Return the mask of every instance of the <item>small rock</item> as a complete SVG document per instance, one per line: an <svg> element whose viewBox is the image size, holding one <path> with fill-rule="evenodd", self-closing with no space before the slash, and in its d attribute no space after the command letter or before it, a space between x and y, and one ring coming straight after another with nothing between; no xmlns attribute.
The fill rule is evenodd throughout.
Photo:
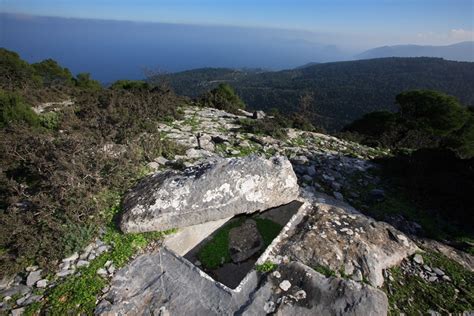
<svg viewBox="0 0 474 316"><path fill-rule="evenodd" d="M422 256L419 254L415 254L413 258L413 261L418 264L423 265L424 261Z"/></svg>
<svg viewBox="0 0 474 316"><path fill-rule="evenodd" d="M424 270L431 272L433 270L427 265L423 265Z"/></svg>
<svg viewBox="0 0 474 316"><path fill-rule="evenodd" d="M12 284L15 278L15 276L4 276L0 281L0 290L7 288Z"/></svg>
<svg viewBox="0 0 474 316"><path fill-rule="evenodd" d="M310 165L312 166L307 167L306 172L309 176L314 177L316 174L316 170L314 165Z"/></svg>
<svg viewBox="0 0 474 316"><path fill-rule="evenodd" d="M449 276L445 275L442 276L443 280L450 282L451 280Z"/></svg>
<svg viewBox="0 0 474 316"><path fill-rule="evenodd" d="M265 303L264 308L265 313L268 314L274 313L276 309L276 305L273 301L269 301Z"/></svg>
<svg viewBox="0 0 474 316"><path fill-rule="evenodd" d="M97 274L103 277L106 277L108 274L107 270L103 268L101 268L97 270Z"/></svg>
<svg viewBox="0 0 474 316"><path fill-rule="evenodd" d="M63 270L55 274L59 277L64 277L72 274L76 271L72 270Z"/></svg>
<svg viewBox="0 0 474 316"><path fill-rule="evenodd" d="M76 252L74 253L70 256L62 260L62 262L69 262L77 260L79 258L79 254Z"/></svg>
<svg viewBox="0 0 474 316"><path fill-rule="evenodd" d="M30 272L28 276L26 281L26 285L30 287L32 286L41 279L41 274L42 270L37 270Z"/></svg>
<svg viewBox="0 0 474 316"><path fill-rule="evenodd" d="M433 270L438 276L442 276L445 275L445 272L438 268L433 268Z"/></svg>
<svg viewBox="0 0 474 316"><path fill-rule="evenodd" d="M103 253L108 251L109 249L110 248L106 245L103 245L99 247L98 246L97 253L99 255Z"/></svg>
<svg viewBox="0 0 474 316"><path fill-rule="evenodd" d="M108 260L104 265L105 268L107 268L112 265L113 261L112 260Z"/></svg>
<svg viewBox="0 0 474 316"><path fill-rule="evenodd" d="M361 270L357 269L351 277L354 281L358 281L359 282L363 280L363 276Z"/></svg>
<svg viewBox="0 0 474 316"><path fill-rule="evenodd" d="M11 311L11 316L21 316L23 313L25 309L26 308L18 308Z"/></svg>
<svg viewBox="0 0 474 316"><path fill-rule="evenodd" d="M283 281L279 284L279 286L283 291L289 291L287 290L291 287L291 283L287 280L285 280Z"/></svg>
<svg viewBox="0 0 474 316"><path fill-rule="evenodd" d="M16 305L20 306L24 305L23 304L27 299L30 295L31 294L28 294L22 297L17 300L16 301Z"/></svg>
<svg viewBox="0 0 474 316"><path fill-rule="evenodd" d="M439 279L435 276L430 276L428 279L429 282L434 282L438 280Z"/></svg>
<svg viewBox="0 0 474 316"><path fill-rule="evenodd" d="M281 278L281 275L279 271L274 271L272 274L273 276L277 278Z"/></svg>
<svg viewBox="0 0 474 316"><path fill-rule="evenodd" d="M337 199L343 201L341 200L345 200L344 199L343 195L339 192L335 191L336 192L333 192L334 197Z"/></svg>
<svg viewBox="0 0 474 316"><path fill-rule="evenodd" d="M198 260L197 259L194 263L195 265L199 267L200 266L203 264Z"/></svg>
<svg viewBox="0 0 474 316"><path fill-rule="evenodd" d="M25 269L27 272L31 272L35 271L39 268L36 264L35 266L30 266Z"/></svg>
<svg viewBox="0 0 474 316"><path fill-rule="evenodd" d="M24 305L29 305L36 302L38 302L44 297L41 295L32 295L27 298L27 299L24 303Z"/></svg>
<svg viewBox="0 0 474 316"><path fill-rule="evenodd" d="M79 260L76 265L78 268L88 266L89 264L89 262L85 260Z"/></svg>
<svg viewBox="0 0 474 316"><path fill-rule="evenodd" d="M107 270L109 274L113 274L114 273L116 269L114 265L110 265L107 269Z"/></svg>
<svg viewBox="0 0 474 316"><path fill-rule="evenodd" d="M306 298L307 295L305 291L304 290L300 290L296 292L294 296L297 302L298 301Z"/></svg>
<svg viewBox="0 0 474 316"><path fill-rule="evenodd" d="M43 280L39 280L36 284L36 287L41 288L45 288L47 286L48 282L48 280L46 279L41 279Z"/></svg>

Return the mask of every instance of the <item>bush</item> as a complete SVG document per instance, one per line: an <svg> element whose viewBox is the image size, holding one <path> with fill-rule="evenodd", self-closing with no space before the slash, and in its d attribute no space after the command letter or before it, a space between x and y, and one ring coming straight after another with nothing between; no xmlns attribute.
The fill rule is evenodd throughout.
<svg viewBox="0 0 474 316"><path fill-rule="evenodd" d="M14 123L24 123L30 126L36 127L40 125L40 120L37 114L33 111L29 105L25 103L23 99L16 93L12 93L0 90L0 128L3 128Z"/></svg>
<svg viewBox="0 0 474 316"><path fill-rule="evenodd" d="M396 100L400 107L400 117L405 120L408 124L412 125L414 129L425 130L436 135L445 136L450 133L459 129L466 123L467 111L459 102L456 98L436 91L424 90L415 90L402 93L396 96Z"/></svg>
<svg viewBox="0 0 474 316"><path fill-rule="evenodd" d="M227 84L220 84L218 87L206 93L199 98L198 98L197 102L200 106L216 108L222 110L232 113L239 113L239 109L245 109L245 104L235 92L231 86Z"/></svg>
<svg viewBox="0 0 474 316"><path fill-rule="evenodd" d="M343 137L359 141L370 146L379 146L393 148L408 148L412 149L431 148L449 148L456 152L460 157L469 158L474 156L474 121L472 111L464 107L453 97L434 91L417 90L401 93L396 98L401 110L397 113L383 112L373 112L365 115L344 128Z"/></svg>
<svg viewBox="0 0 474 316"><path fill-rule="evenodd" d="M91 79L90 74L88 73L79 73L74 80L76 86L83 89L90 90L99 90L102 88L100 83L98 81Z"/></svg>
<svg viewBox="0 0 474 316"><path fill-rule="evenodd" d="M42 78L43 84L47 86L58 85L71 85L73 81L73 77L70 71L66 68L62 68L55 60L51 59L47 59L40 62L41 63L36 63L31 65L34 70L36 75Z"/></svg>
<svg viewBox="0 0 474 316"><path fill-rule="evenodd" d="M150 86L147 82L134 80L118 80L112 84L110 88L113 89L136 90L149 90Z"/></svg>
<svg viewBox="0 0 474 316"><path fill-rule="evenodd" d="M8 117L9 127L0 129L0 227L0 267L1 275L18 271L35 262L44 268L49 268L72 251L79 248L97 233L95 228L111 219L103 212L110 204L107 192L125 192L143 173L143 165L160 155L170 158L184 149L163 139L157 127L158 122L170 117L181 117L176 108L183 100L170 93L153 92L149 91L79 90L75 98L75 106L66 108L59 113L45 113L34 121L52 130L33 128L26 124L16 124L18 117L27 121L21 111L2 111L2 117ZM7 96L7 109L21 107L23 103L3 92L2 101Z"/></svg>
<svg viewBox="0 0 474 316"><path fill-rule="evenodd" d="M26 62L21 59L17 53L7 50L3 48L0 48L0 88L10 90L27 88L28 87L37 87L41 86L41 80L35 73L34 69Z"/></svg>

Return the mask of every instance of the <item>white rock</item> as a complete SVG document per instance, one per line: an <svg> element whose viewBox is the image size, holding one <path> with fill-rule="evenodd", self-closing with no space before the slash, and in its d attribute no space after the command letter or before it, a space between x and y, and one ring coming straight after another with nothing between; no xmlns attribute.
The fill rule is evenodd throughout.
<svg viewBox="0 0 474 316"><path fill-rule="evenodd" d="M41 279L41 274L42 270L36 270L31 272L30 272L28 276L26 281L26 285L30 287L34 285L35 283Z"/></svg>
<svg viewBox="0 0 474 316"><path fill-rule="evenodd" d="M275 271L272 273L274 277L279 278L281 278L281 275L279 271Z"/></svg>
<svg viewBox="0 0 474 316"><path fill-rule="evenodd" d="M41 279L43 280L39 280L36 284L36 287L41 288L45 288L47 286L48 282L48 280L46 279Z"/></svg>
<svg viewBox="0 0 474 316"><path fill-rule="evenodd" d="M70 256L62 260L64 262L69 262L77 260L79 257L78 253L76 252L74 253Z"/></svg>
<svg viewBox="0 0 474 316"><path fill-rule="evenodd" d="M84 260L79 260L76 265L78 268L88 266L90 263L88 261Z"/></svg>
<svg viewBox="0 0 474 316"><path fill-rule="evenodd" d="M418 264L422 265L424 262L423 257L419 254L415 254L413 258L413 261Z"/></svg>
<svg viewBox="0 0 474 316"><path fill-rule="evenodd" d="M276 305L273 301L269 301L265 303L264 308L265 313L268 314L274 313L276 309Z"/></svg>
<svg viewBox="0 0 474 316"><path fill-rule="evenodd" d="M291 286L291 283L287 280L283 280L285 281L282 281L279 285L280 288L284 291L288 291Z"/></svg>

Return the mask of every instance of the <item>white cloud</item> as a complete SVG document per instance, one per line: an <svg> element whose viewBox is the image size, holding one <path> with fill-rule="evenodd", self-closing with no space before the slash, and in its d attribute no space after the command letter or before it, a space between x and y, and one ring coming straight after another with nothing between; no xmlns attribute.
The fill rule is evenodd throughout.
<svg viewBox="0 0 474 316"><path fill-rule="evenodd" d="M452 40L459 41L474 41L474 30L454 29L452 29L449 34L449 36Z"/></svg>

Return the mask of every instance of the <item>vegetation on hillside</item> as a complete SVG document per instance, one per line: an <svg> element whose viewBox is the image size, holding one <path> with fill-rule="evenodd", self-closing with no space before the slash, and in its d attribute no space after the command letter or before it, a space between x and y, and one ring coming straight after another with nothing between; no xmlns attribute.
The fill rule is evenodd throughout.
<svg viewBox="0 0 474 316"><path fill-rule="evenodd" d="M109 220L104 213L116 196L132 185L137 178L144 175L146 163L161 155L170 158L182 149L163 139L157 127L158 122L182 117L178 108L185 100L159 88L149 89L128 89L128 85L121 84L124 89L104 89L86 73L73 78L67 70L51 60L32 65L21 60L17 54L1 49L0 96L0 226L0 275L9 274L36 263L45 268L49 268L67 255L88 243L98 232L98 228ZM64 97L65 91L74 103L57 110L36 114L29 103L40 95L43 100L56 101L58 96Z"/></svg>
<svg viewBox="0 0 474 316"><path fill-rule="evenodd" d="M367 113L383 110L393 111L397 109L394 103L395 96L403 91L417 89L433 89L458 97L464 105L474 105L474 63L449 61L438 58L380 58L382 59L364 60L318 64L303 68L274 72L247 72L229 69L211 69L207 68L167 75L167 79L176 92L180 94L195 97L222 82L232 85L249 108L268 111L274 107L284 114L298 112L299 98L307 94L313 94L313 99L310 109L313 114L312 121L313 125L323 127L330 131L338 130Z"/></svg>
<svg viewBox="0 0 474 316"><path fill-rule="evenodd" d="M386 112L375 112L367 114L344 128L345 136L368 145L392 148L407 148L411 149L432 148L448 148L454 150L461 158L469 158L474 156L474 117L472 108L463 107L456 98L439 92L427 90L415 90L401 93L395 98L400 110L396 113Z"/></svg>
<svg viewBox="0 0 474 316"><path fill-rule="evenodd" d="M226 111L232 113L240 114L238 110L245 108L245 104L236 93L233 88L229 85L223 83L218 85L218 87L207 92L198 98L197 103L199 106L216 108L217 109Z"/></svg>

